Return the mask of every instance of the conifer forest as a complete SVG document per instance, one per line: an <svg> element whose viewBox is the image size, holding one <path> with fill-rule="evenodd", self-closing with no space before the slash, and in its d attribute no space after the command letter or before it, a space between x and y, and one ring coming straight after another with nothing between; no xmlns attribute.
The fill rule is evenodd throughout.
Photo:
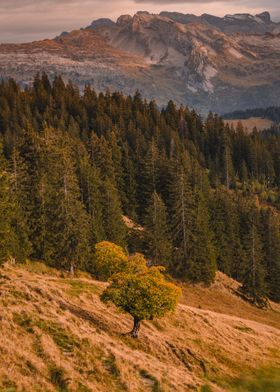
<svg viewBox="0 0 280 392"><path fill-rule="evenodd" d="M212 113L205 118L187 107L177 107L171 100L165 108L158 107L156 102L143 100L139 92L127 97L117 92L96 93L88 84L82 93L71 82L65 83L59 75L50 81L44 73L35 77L33 85L23 89L12 80L2 81L0 87L0 260L42 260L50 266L69 271L84 270L98 277L94 256L95 243L109 241L126 248L131 253L142 252L152 265L164 265L168 274L178 281L211 284L218 269L242 284L242 295L258 306L265 306L268 298L280 303L280 136L277 130L247 133L240 125L235 129L226 125L222 118Z"/></svg>

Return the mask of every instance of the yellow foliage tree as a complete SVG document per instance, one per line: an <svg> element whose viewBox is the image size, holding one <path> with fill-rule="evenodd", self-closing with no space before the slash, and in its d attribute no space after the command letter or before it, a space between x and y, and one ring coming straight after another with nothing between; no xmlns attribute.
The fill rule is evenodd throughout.
<svg viewBox="0 0 280 392"><path fill-rule="evenodd" d="M181 294L181 289L175 285L166 281L162 273L163 267L148 267L137 273L125 272L119 273L113 276L110 284L101 295L101 300L106 303L110 301L123 311L128 313L134 318L134 325L131 333L132 337L137 338L142 320L150 320L163 317L168 312L174 311Z"/></svg>
<svg viewBox="0 0 280 392"><path fill-rule="evenodd" d="M95 247L95 265L94 269L97 277L102 280L107 280L113 275L117 273L124 272L137 273L146 270L146 261L143 255L139 253L137 253L129 257L123 248L111 242L104 241L99 243Z"/></svg>
<svg viewBox="0 0 280 392"><path fill-rule="evenodd" d="M104 241L99 243L95 247L95 258L94 269L96 274L99 279L104 280L108 280L111 276L115 274L126 270L127 264L128 256L122 247L110 242Z"/></svg>

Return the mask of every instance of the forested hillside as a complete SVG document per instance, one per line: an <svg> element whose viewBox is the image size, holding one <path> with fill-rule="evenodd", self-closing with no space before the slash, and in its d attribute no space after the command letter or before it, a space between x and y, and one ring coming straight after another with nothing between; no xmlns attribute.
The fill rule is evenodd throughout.
<svg viewBox="0 0 280 392"><path fill-rule="evenodd" d="M249 109L242 111L242 110L231 112L233 113L228 113L224 115L223 116L224 119L247 119L253 117L259 117L263 118L268 119L276 123L280 123L280 108L279 106L275 106L273 107L263 108Z"/></svg>
<svg viewBox="0 0 280 392"><path fill-rule="evenodd" d="M67 85L57 76L52 83L43 75L35 78L33 86L22 91L12 79L0 84L0 121L1 143L0 176L0 206L1 260L14 259L21 261L27 258L44 260L49 265L73 271L78 268L95 274L94 246L98 241L106 240L125 246L132 252L141 251L155 264L164 264L171 275L184 281L211 283L217 269L240 281L244 295L256 304L264 305L266 296L280 302L280 193L280 137L272 131L247 135L240 126L235 130L225 126L221 118L211 113L204 123L199 114L185 107L176 107L172 101L160 112L155 103L142 100L139 93L126 97L119 93L96 93L87 85L83 95L70 81ZM135 222L135 230L125 224L124 216Z"/></svg>

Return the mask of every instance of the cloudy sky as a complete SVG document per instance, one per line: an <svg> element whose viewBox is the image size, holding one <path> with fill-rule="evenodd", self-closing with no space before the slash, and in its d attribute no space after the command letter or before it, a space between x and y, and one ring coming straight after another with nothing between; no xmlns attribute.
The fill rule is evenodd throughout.
<svg viewBox="0 0 280 392"><path fill-rule="evenodd" d="M88 25L93 20L102 17L108 17L115 19L122 14L132 14L139 10L146 10L150 12L158 13L162 10L177 11L185 13L193 13L199 15L203 13L209 13L222 16L228 13L248 12L255 14L267 10L271 12L272 18L276 21L280 21L280 0L166 0L0 0L0 42L25 42L42 38L51 38L63 31L68 31Z"/></svg>

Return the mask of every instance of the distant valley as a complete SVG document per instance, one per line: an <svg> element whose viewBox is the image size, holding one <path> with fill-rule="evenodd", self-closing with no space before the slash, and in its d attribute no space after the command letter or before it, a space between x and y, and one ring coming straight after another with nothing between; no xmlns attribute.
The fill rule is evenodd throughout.
<svg viewBox="0 0 280 392"><path fill-rule="evenodd" d="M244 110L240 110L225 114L223 116L225 123L227 123L231 126L237 127L239 124L241 122L244 129L250 132L256 129L259 131L272 128L279 129L280 123L280 107L274 106L276 107L260 108L250 109Z"/></svg>

